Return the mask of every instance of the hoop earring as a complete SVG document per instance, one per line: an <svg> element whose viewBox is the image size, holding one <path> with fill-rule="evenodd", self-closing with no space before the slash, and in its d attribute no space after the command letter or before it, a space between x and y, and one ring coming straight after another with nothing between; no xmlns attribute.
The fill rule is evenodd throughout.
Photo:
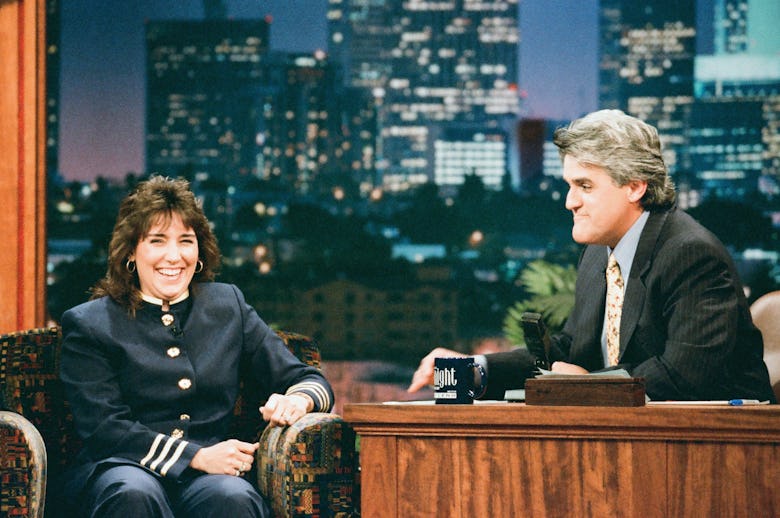
<svg viewBox="0 0 780 518"><path fill-rule="evenodd" d="M136 271L136 265L135 261L131 260L128 260L126 264L126 268L128 272L133 273Z"/></svg>
<svg viewBox="0 0 780 518"><path fill-rule="evenodd" d="M199 273L203 270L204 266L204 264L202 260L198 260L197 263L197 265L194 271L194 273Z"/></svg>

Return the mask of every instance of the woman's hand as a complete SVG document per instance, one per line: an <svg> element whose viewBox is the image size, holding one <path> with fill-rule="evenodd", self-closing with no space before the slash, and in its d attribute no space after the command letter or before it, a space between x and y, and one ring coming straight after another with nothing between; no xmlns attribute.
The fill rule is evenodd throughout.
<svg viewBox="0 0 780 518"><path fill-rule="evenodd" d="M434 370L435 358L440 357L464 357L469 355L444 348L436 348L423 358L413 376L412 381L406 392L415 392L427 385L432 385L434 381Z"/></svg>
<svg viewBox="0 0 780 518"><path fill-rule="evenodd" d="M264 406L260 407L260 411L264 420L269 422L269 426L286 426L291 425L308 413L314 408L314 402L308 395L299 393L284 395L274 393L270 396Z"/></svg>
<svg viewBox="0 0 780 518"><path fill-rule="evenodd" d="M197 452L190 463L191 468L211 474L222 474L238 476L250 470L260 443L248 443L234 439L230 439L210 446L202 448Z"/></svg>

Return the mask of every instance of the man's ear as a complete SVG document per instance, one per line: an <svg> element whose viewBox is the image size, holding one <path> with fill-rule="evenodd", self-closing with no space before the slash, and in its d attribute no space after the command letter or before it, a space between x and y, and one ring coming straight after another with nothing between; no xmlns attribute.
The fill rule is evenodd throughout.
<svg viewBox="0 0 780 518"><path fill-rule="evenodd" d="M627 184L628 190L627 189L628 200L633 203L638 203L643 197L647 190L647 181L633 180Z"/></svg>

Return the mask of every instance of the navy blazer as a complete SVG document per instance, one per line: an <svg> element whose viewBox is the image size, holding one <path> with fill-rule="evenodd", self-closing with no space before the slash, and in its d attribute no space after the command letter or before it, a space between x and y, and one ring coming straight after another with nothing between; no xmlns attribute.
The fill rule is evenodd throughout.
<svg viewBox="0 0 780 518"><path fill-rule="evenodd" d="M108 297L92 300L65 312L62 319L63 334L61 376L72 411L77 434L85 441L79 459L86 470L80 470L85 477L102 461L140 465L162 476L176 479L184 473L198 449L225 440L239 392L239 376L248 371L266 396L275 393L305 392L315 401L315 411L327 411L332 407L333 395L330 386L318 370L299 361L247 303L237 286L219 283L192 285L190 298L170 307L175 319L174 324L164 325L160 306L145 303L132 319L125 308Z"/></svg>
<svg viewBox="0 0 780 518"><path fill-rule="evenodd" d="M747 301L734 264L728 252L717 238L682 210L673 208L667 211L652 212L641 234L626 288L621 319L619 368L626 369L632 376L645 378L647 396L656 400L696 400L746 398L775 401L763 359L763 341L759 330L753 325ZM601 341L606 293L605 274L608 256L607 247L592 245L585 248L579 260L574 307L562 333L553 337L552 361L562 360L592 371L604 369ZM501 398L505 389L523 386L526 378L534 375L533 359L524 347L510 352L488 355L489 398Z"/></svg>

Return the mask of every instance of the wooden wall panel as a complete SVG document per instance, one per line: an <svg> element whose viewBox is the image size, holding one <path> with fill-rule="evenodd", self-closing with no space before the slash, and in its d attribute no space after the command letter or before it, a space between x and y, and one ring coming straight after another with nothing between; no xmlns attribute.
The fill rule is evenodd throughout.
<svg viewBox="0 0 780 518"><path fill-rule="evenodd" d="M0 233L0 333L45 325L45 308L46 250L45 227L45 36L45 0L0 0Z"/></svg>

